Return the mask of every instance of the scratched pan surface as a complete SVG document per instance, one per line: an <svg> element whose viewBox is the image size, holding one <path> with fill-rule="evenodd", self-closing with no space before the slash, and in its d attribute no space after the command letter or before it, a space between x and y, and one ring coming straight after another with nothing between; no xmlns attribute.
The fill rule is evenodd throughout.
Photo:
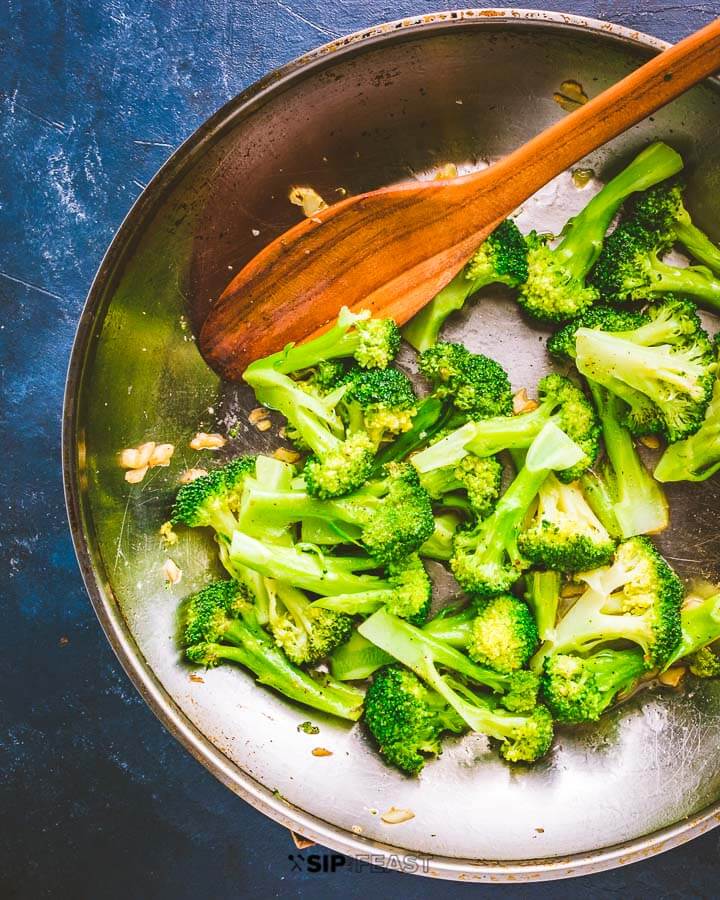
<svg viewBox="0 0 720 900"><path fill-rule="evenodd" d="M70 369L66 405L65 460L70 517L86 583L107 636L142 694L171 731L227 785L273 818L332 847L354 854L414 853L429 857L432 875L469 879L553 878L616 865L681 842L715 824L720 786L720 683L689 684L679 693L647 691L594 727L559 733L550 757L528 772L502 765L479 736L449 741L442 757L413 782L384 766L359 725L350 728L286 703L231 667L196 676L180 659L174 639L177 602L216 570L212 544L203 535L182 532L178 546L164 550L157 537L182 470L209 464L211 454L187 449L196 430L230 432L232 452L269 451L280 443L276 427L262 434L246 423L253 400L243 389L222 384L202 363L192 333L235 269L300 214L286 199L291 185L308 183L329 199L411 177L425 177L441 164L454 161L464 172L506 152L564 114L551 97L563 79L576 79L590 95L618 80L662 45L616 27L558 15L515 13L442 15L388 26L339 42L290 65L231 102L177 152L136 204L102 264L82 318ZM652 136L668 140L687 156L691 203L700 222L719 238L714 197L720 196L719 107L716 86L703 85L582 164L604 179ZM548 365L540 331L524 322L504 295L489 293L453 322L447 334L496 357L510 370L515 387L533 387ZM718 482L669 489L673 526L659 541L683 576L719 577ZM597 190L597 179L580 191L568 174L547 187L521 210L520 225L554 231ZM116 464L116 451L148 440L172 442L177 448L170 468L152 470L140 485L128 486ZM160 568L168 552L184 572L180 585L166 590ZM412 810L414 818L400 825L384 825L379 815L391 805ZM295 726L309 718L321 728L317 737L299 732ZM314 757L316 745L332 750L332 756Z"/></svg>

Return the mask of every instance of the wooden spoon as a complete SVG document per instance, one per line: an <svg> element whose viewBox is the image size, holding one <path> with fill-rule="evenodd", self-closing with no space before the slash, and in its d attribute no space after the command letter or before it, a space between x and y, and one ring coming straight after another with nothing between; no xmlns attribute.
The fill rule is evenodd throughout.
<svg viewBox="0 0 720 900"><path fill-rule="evenodd" d="M249 362L321 332L336 316L342 306L392 317L402 325L437 294L501 220L554 177L720 68L720 18L662 53L500 161L478 173L441 181L409 182L350 197L301 222L270 243L235 276L210 311L200 334L200 348L207 362L226 379L239 379Z"/></svg>

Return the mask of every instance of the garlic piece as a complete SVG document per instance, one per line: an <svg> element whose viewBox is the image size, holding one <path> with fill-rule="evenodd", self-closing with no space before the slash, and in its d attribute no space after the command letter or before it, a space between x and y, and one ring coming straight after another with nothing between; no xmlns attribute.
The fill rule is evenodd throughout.
<svg viewBox="0 0 720 900"><path fill-rule="evenodd" d="M208 471L202 468L190 468L182 473L179 479L181 484L188 484L195 480L208 474Z"/></svg>
<svg viewBox="0 0 720 900"><path fill-rule="evenodd" d="M171 558L167 558L163 564L162 571L166 582L170 585L176 585L182 580L182 571Z"/></svg>
<svg viewBox="0 0 720 900"><path fill-rule="evenodd" d="M131 484L137 484L143 480L150 466L146 465L140 468L129 469L124 476L126 481Z"/></svg>
<svg viewBox="0 0 720 900"><path fill-rule="evenodd" d="M208 434L203 432L198 432L190 442L189 447L194 450L213 450L222 448L226 444L226 439L221 435L217 433Z"/></svg>
<svg viewBox="0 0 720 900"><path fill-rule="evenodd" d="M400 824L412 819L416 816L411 810L399 808L392 806L386 812L381 815L381 820L387 824Z"/></svg>

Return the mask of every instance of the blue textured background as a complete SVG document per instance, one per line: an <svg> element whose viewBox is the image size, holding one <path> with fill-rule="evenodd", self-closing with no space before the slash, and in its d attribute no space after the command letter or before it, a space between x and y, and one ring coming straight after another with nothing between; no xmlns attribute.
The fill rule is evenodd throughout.
<svg viewBox="0 0 720 900"><path fill-rule="evenodd" d="M270 69L327 40L377 22L441 7L441 0L115 0L5 0L0 3L0 285L0 425L4 451L0 474L0 528L3 625L0 637L0 897L136 898L365 896L368 891L412 897L448 897L471 889L375 871L321 874L293 871L287 855L295 851L287 832L232 795L171 739L139 698L110 651L87 600L74 559L63 506L59 449L62 392L67 358L82 303L102 253L132 202L175 146L229 98ZM474 888L476 896L494 892L505 898L552 898L576 896L718 897L720 831L660 857L574 883ZM560 0L533 5L604 18L674 41L720 12L720 3L679 0Z"/></svg>

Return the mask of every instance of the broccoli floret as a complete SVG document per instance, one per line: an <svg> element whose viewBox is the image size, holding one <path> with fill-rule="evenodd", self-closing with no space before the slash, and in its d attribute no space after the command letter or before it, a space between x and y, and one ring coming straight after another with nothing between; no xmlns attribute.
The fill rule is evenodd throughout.
<svg viewBox="0 0 720 900"><path fill-rule="evenodd" d="M417 412L416 399L412 384L408 377L398 369L390 367L385 369L355 369L350 371L346 377L348 388L341 401L341 412L344 416L349 433L366 432L377 449L381 443L410 430Z"/></svg>
<svg viewBox="0 0 720 900"><path fill-rule="evenodd" d="M528 275L527 257L528 253L526 242L514 222L508 219L502 222L484 242L466 265L439 294L404 327L402 333L406 340L419 351L424 351L437 342L439 334L450 313L462 309L467 299L483 287L493 284L502 284L516 288L525 281Z"/></svg>
<svg viewBox="0 0 720 900"><path fill-rule="evenodd" d="M507 373L498 363L486 356L470 352L462 344L441 342L424 351L419 358L420 371L431 384L433 396L451 404L455 412L465 419L484 419L492 417L510 415L512 411L512 391Z"/></svg>
<svg viewBox="0 0 720 900"><path fill-rule="evenodd" d="M373 476L381 471L384 465L396 461L405 459L412 453L429 443L433 437L445 427L446 423L453 415L452 407L446 404L441 400L433 396L427 396L417 404L417 411L413 419L411 428L400 435L393 441L382 446L377 453L373 469Z"/></svg>
<svg viewBox="0 0 720 900"><path fill-rule="evenodd" d="M562 581L560 573L550 570L545 571L534 571L527 574L525 578L525 599L534 617L540 641L549 640L553 636L559 606Z"/></svg>
<svg viewBox="0 0 720 900"><path fill-rule="evenodd" d="M706 480L720 469L720 370L716 370L711 399L699 430L689 437L668 446L654 471L654 478L661 482L689 481L698 482ZM719 346L716 335L715 347Z"/></svg>
<svg viewBox="0 0 720 900"><path fill-rule="evenodd" d="M363 718L378 745L378 749L385 760L407 774L417 776L425 765L427 756L438 756L441 751L441 734L448 731L459 733L467 729L465 723L457 713L439 694L425 686L412 672L397 665L390 665L378 672L366 694Z"/></svg>
<svg viewBox="0 0 720 900"><path fill-rule="evenodd" d="M172 525L184 524L189 527L211 527L220 535L229 538L237 526L236 513L239 507L246 481L255 475L256 457L240 457L219 468L184 485L178 491L171 516Z"/></svg>
<svg viewBox="0 0 720 900"><path fill-rule="evenodd" d="M550 374L541 379L537 388L541 403L538 408L523 415L493 418L467 423L412 457L411 462L421 475L438 468L455 465L469 453L482 457L492 456L506 449L527 449L537 437L547 423L552 422L565 432L584 451L578 463L557 475L563 481L573 481L594 462L599 451L599 426L592 406L579 387L569 379L557 374Z"/></svg>
<svg viewBox="0 0 720 900"><path fill-rule="evenodd" d="M544 706L536 706L526 714L514 713L500 708L493 697L480 695L456 679L456 674L479 684L488 684L487 675L459 651L428 635L381 609L360 625L359 632L412 671L449 704L472 730L500 741L500 753L507 760L513 762L533 762L549 750L553 735L552 718ZM449 671L444 676L438 667ZM532 678L531 673L521 673Z"/></svg>
<svg viewBox="0 0 720 900"><path fill-rule="evenodd" d="M337 647L347 640L352 629L352 619L346 615L316 608L302 591L287 584L268 578L269 602L269 628L276 642L292 662L298 665L314 665L326 657Z"/></svg>
<svg viewBox="0 0 720 900"><path fill-rule="evenodd" d="M339 681L364 680L381 668L393 662L393 658L365 638L353 629L349 639L334 650L330 656L329 663L332 676Z"/></svg>
<svg viewBox="0 0 720 900"><path fill-rule="evenodd" d="M454 536L456 531L462 520L457 513L451 511L436 515L434 519L434 531L430 538L423 544L418 552L421 557L448 562L452 555Z"/></svg>
<svg viewBox="0 0 720 900"><path fill-rule="evenodd" d="M518 545L521 553L534 564L563 572L576 572L598 567L609 562L614 552L615 542L589 505L578 483L563 484L551 474L547 477L538 494L537 509L521 534Z"/></svg>
<svg viewBox="0 0 720 900"><path fill-rule="evenodd" d="M360 691L329 678L323 682L312 677L292 664L257 623L254 607L244 589L235 582L214 582L189 598L184 613L184 635L187 657L192 662L210 667L225 660L238 663L252 671L260 683L270 686L288 698L316 709L350 720L357 720L361 715L363 696Z"/></svg>
<svg viewBox="0 0 720 900"><path fill-rule="evenodd" d="M614 302L623 302L635 300L653 301L668 295L681 295L714 309L720 309L720 281L704 266L677 267L662 261L661 257L668 248L666 235L646 228L637 220L626 220L609 237L590 277L593 284L605 299Z"/></svg>
<svg viewBox="0 0 720 900"><path fill-rule="evenodd" d="M320 500L301 490L281 491L264 490L254 485L244 492L242 522L258 521L265 526L284 527L292 523L317 520L326 523L335 533L335 543L359 540L373 557L383 564L400 560L415 552L433 534L434 522L430 497L421 485L416 471L408 464L394 463L387 466L380 478L369 481L357 491L344 497L331 500ZM355 531L348 533L346 526L356 526Z"/></svg>
<svg viewBox="0 0 720 900"><path fill-rule="evenodd" d="M700 597L692 594L685 598L680 612L681 636L679 643L664 665L665 670L679 660L689 656L694 658L709 645L720 639L720 593L714 593L706 597ZM696 664L697 669L708 665L712 666L712 661L705 655L698 658Z"/></svg>
<svg viewBox="0 0 720 900"><path fill-rule="evenodd" d="M490 514L498 501L501 491L503 467L497 457L482 458L469 454L459 461L456 465L432 470L420 476L420 482L431 498L443 506L453 508L464 509L475 517L483 518ZM458 496L458 491L467 497Z"/></svg>
<svg viewBox="0 0 720 900"><path fill-rule="evenodd" d="M386 582L379 585L369 585L366 591L343 594L339 593L326 596L315 601L313 606L351 615L359 614L367 615L384 606L393 614L406 619L416 625L422 625L426 620L430 609L432 594L432 584L419 555L413 554L400 561L388 564L386 571Z"/></svg>
<svg viewBox="0 0 720 900"><path fill-rule="evenodd" d="M685 301L668 300L648 309L649 324L627 331L611 332L582 328L576 331L576 365L583 375L622 397L622 393L615 389L618 382L646 397L661 414L665 433L670 441L676 441L697 431L701 424L711 396L716 365L711 342L702 328L693 304Z"/></svg>
<svg viewBox="0 0 720 900"><path fill-rule="evenodd" d="M688 657L689 669L691 673L700 678L715 678L720 676L720 658L710 647L705 647Z"/></svg>
<svg viewBox="0 0 720 900"><path fill-rule="evenodd" d="M633 193L643 190L676 173L682 168L682 160L676 152L663 143L656 143L647 148L617 176L607 183L597 195L593 197L583 210L566 224L559 245L553 249L549 247L545 238L534 233L528 237L529 250L528 259L529 276L520 291L519 302L523 309L531 315L542 320L559 322L581 313L598 300L597 286L585 282L601 251L607 230L623 202Z"/></svg>
<svg viewBox="0 0 720 900"><path fill-rule="evenodd" d="M454 542L454 552L449 564L458 582L472 597L482 599L506 593L527 566L518 548L518 536L522 523L540 488L551 470L575 466L583 456L582 449L550 421L545 426L529 449L525 464L506 492L500 499L493 513L469 530L458 530Z"/></svg>
<svg viewBox="0 0 720 900"><path fill-rule="evenodd" d="M458 613L435 618L425 626L424 630L435 637L457 647L464 648L473 661L504 673L514 672L524 667L538 647L538 631L532 615L526 604L517 598L507 594L498 596L475 607L471 606Z"/></svg>
<svg viewBox="0 0 720 900"><path fill-rule="evenodd" d="M678 182L672 181L654 187L638 196L632 208L632 218L649 230L658 232L663 236L668 244L679 243L693 258L720 275L720 248L713 243L704 232L695 225L683 202L683 188Z"/></svg>
<svg viewBox="0 0 720 900"><path fill-rule="evenodd" d="M605 649L586 657L562 653L553 654L545 659L541 681L544 699L556 721L568 724L578 724L595 721L610 705L618 694L634 686L647 670L642 650L634 648L621 650Z"/></svg>
<svg viewBox="0 0 720 900"><path fill-rule="evenodd" d="M535 669L540 667L544 658L552 653L583 654L619 640L629 641L639 645L643 651L648 666L662 666L674 653L681 639L680 613L683 591L681 581L646 537L633 537L619 545L613 564L577 576L589 586L558 622L553 638L545 643L531 663Z"/></svg>

